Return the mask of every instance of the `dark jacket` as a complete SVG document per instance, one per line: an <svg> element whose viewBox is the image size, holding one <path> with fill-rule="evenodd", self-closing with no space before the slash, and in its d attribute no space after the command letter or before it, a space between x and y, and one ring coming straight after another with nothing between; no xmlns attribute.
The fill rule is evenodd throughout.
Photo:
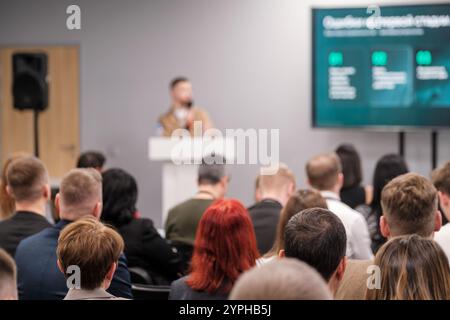
<svg viewBox="0 0 450 320"><path fill-rule="evenodd" d="M41 231L46 228L51 227L51 225L44 216L33 212L23 211L18 211L13 216L6 220L0 222L0 248L2 248L6 251L13 257L15 256L16 249L20 242L24 239Z"/></svg>
<svg viewBox="0 0 450 320"><path fill-rule="evenodd" d="M128 262L128 267L139 267L146 270L153 280L153 284L162 285L169 285L173 280L178 279L181 272L181 261L178 255L165 239L161 237L150 219L143 218L141 219L134 219L127 223L117 228L124 240L125 246L125 252Z"/></svg>
<svg viewBox="0 0 450 320"><path fill-rule="evenodd" d="M169 296L169 300L227 300L228 294L217 293L215 294L210 294L206 292L198 291L192 289L186 284L187 276L177 280L172 283L170 292Z"/></svg>
<svg viewBox="0 0 450 320"><path fill-rule="evenodd" d="M342 188L340 192L340 197L342 202L343 202L349 206L353 209L360 205L364 205L366 202L366 192L364 187L360 186L355 186L357 187Z"/></svg>
<svg viewBox="0 0 450 320"><path fill-rule="evenodd" d="M43 300L63 300L68 291L65 278L58 268L57 263L56 250L60 231L71 222L66 220L61 220L54 226L46 229L22 241L17 248L15 259L17 263L19 299L24 300L38 299ZM130 277L125 256L122 254L108 292L117 297L132 298Z"/></svg>
<svg viewBox="0 0 450 320"><path fill-rule="evenodd" d="M248 208L253 224L259 252L262 255L268 252L272 247L274 243L276 236L276 231L281 210L282 206L278 201L270 199L265 199L261 201Z"/></svg>

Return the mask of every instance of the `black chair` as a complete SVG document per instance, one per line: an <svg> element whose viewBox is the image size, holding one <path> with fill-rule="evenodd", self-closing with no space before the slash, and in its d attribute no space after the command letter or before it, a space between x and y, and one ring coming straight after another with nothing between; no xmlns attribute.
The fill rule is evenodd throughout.
<svg viewBox="0 0 450 320"><path fill-rule="evenodd" d="M192 256L193 252L193 246L185 243L174 241L172 241L171 244L177 251L181 260L181 264L182 270L183 275L187 275L189 271Z"/></svg>
<svg viewBox="0 0 450 320"><path fill-rule="evenodd" d="M153 284L152 278L151 277L146 270L138 267L131 267L133 268L128 268L130 273L131 283L136 284L141 284L148 285Z"/></svg>
<svg viewBox="0 0 450 320"><path fill-rule="evenodd" d="M170 286L160 286L148 285L136 284L132 284L132 291L134 300L168 300L170 291Z"/></svg>

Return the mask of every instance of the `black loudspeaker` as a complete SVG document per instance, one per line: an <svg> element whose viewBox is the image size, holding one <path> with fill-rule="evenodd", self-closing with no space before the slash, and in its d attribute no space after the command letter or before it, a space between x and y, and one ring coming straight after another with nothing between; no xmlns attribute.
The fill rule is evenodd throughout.
<svg viewBox="0 0 450 320"><path fill-rule="evenodd" d="M15 109L24 110L29 110L42 111L46 109L48 105L48 97L49 91L47 79L48 59L47 54L43 53L15 53L12 58L13 68L13 105Z"/></svg>

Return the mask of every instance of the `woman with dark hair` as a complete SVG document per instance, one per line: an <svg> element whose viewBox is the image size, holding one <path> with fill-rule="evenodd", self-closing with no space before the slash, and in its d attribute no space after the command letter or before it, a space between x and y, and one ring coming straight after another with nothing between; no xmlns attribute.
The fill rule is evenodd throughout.
<svg viewBox="0 0 450 320"><path fill-rule="evenodd" d="M125 248L124 252L128 262L128 267L138 267L143 269L147 272L151 279L152 284L159 285L168 285L174 280L178 278L181 270L180 259L176 252L159 234L153 225L152 220L145 218L137 218L137 212L136 205L138 194L137 184L134 178L122 169L109 169L102 174L103 180L103 203L102 220L107 223L115 227L123 237L125 244Z"/></svg>
<svg viewBox="0 0 450 320"><path fill-rule="evenodd" d="M402 156L395 154L388 154L379 159L376 165L373 178L373 199L369 205L361 205L355 209L363 214L367 221L372 242L372 250L375 254L381 246L387 241L381 234L379 224L380 218L382 214L381 201L381 193L386 184L396 177L409 172L408 168Z"/></svg>
<svg viewBox="0 0 450 320"><path fill-rule="evenodd" d="M176 300L226 300L234 284L241 273L255 266L259 255L257 248L255 235L249 213L238 200L218 200L207 209L200 220L195 242L190 274L172 283L169 299Z"/></svg>
<svg viewBox="0 0 450 320"><path fill-rule="evenodd" d="M340 200L352 208L365 204L370 203L371 199L371 189L369 186L365 187L361 186L362 178L362 173L360 156L354 146L350 144L342 144L335 150L341 162L344 179L343 185L340 192Z"/></svg>

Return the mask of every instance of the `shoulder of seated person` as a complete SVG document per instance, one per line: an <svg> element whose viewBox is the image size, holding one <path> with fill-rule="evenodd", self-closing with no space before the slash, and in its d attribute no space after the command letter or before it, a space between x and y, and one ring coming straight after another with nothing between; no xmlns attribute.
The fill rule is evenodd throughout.
<svg viewBox="0 0 450 320"><path fill-rule="evenodd" d="M374 260L369 259L365 260L349 259L347 261L346 267L346 271L366 269L369 266L374 264Z"/></svg>

